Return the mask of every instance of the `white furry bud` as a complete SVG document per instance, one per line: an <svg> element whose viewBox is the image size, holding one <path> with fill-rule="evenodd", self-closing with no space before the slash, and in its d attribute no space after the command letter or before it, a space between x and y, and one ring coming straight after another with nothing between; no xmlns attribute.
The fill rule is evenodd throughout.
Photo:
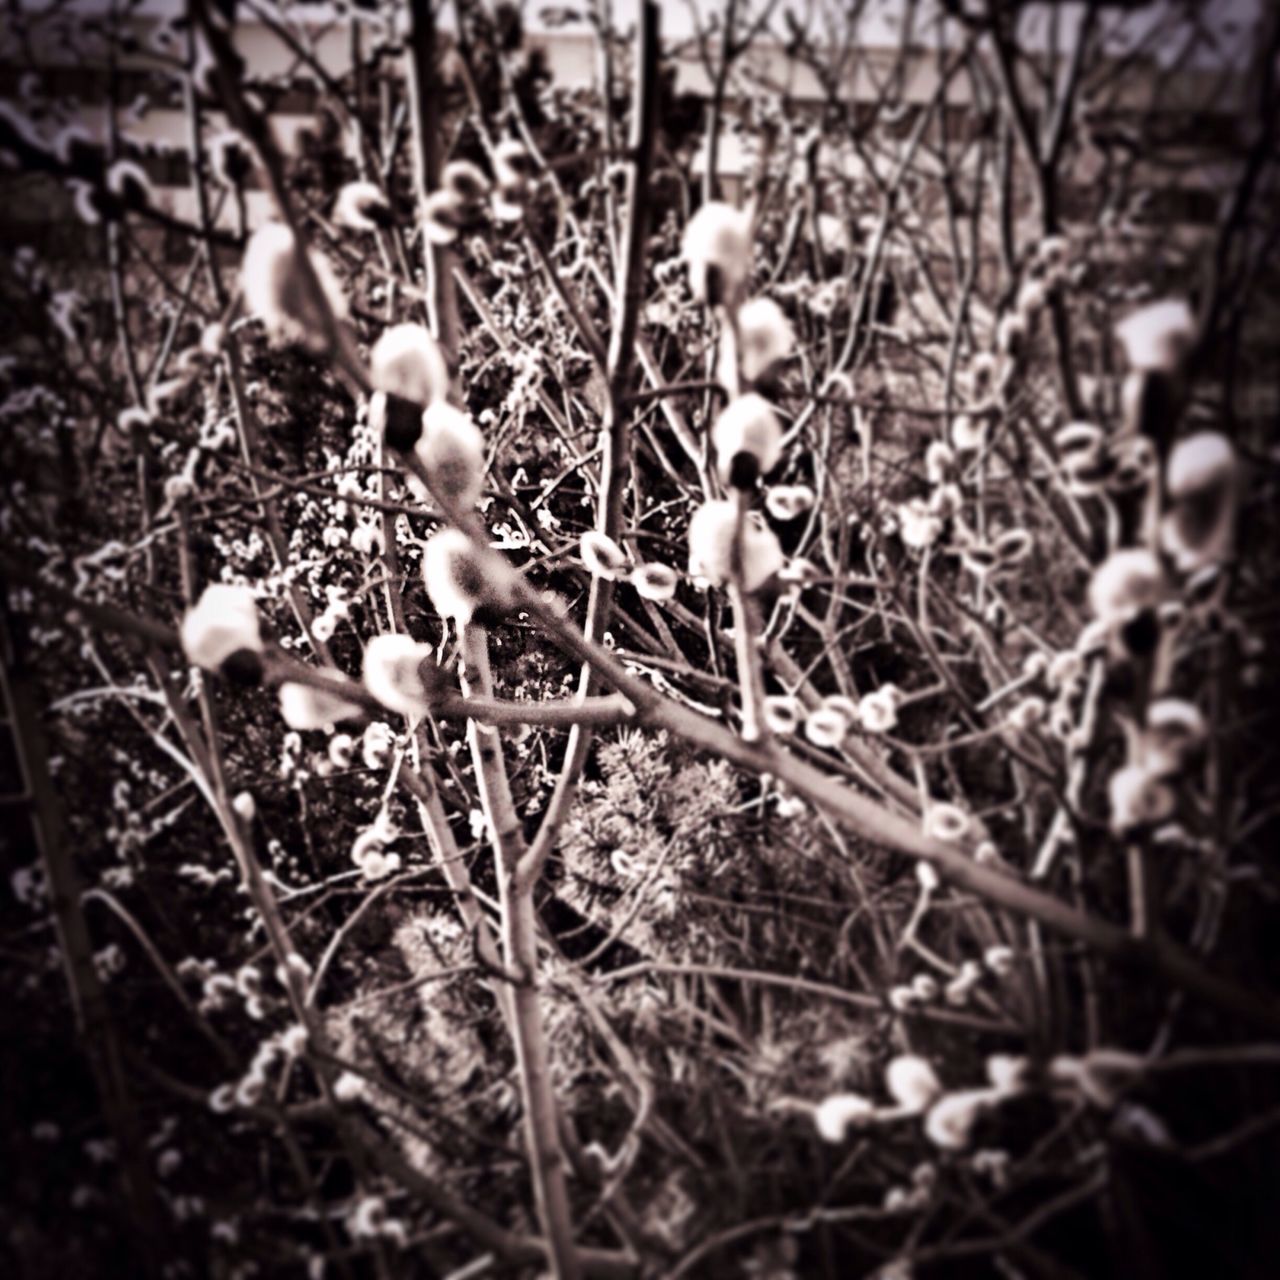
<svg viewBox="0 0 1280 1280"><path fill-rule="evenodd" d="M327 728L337 722L360 714L360 707L330 692L296 682L285 682L279 688L279 701L283 719L290 729L303 731ZM341 679L343 674L334 667L322 667L321 674Z"/></svg>
<svg viewBox="0 0 1280 1280"><path fill-rule="evenodd" d="M864 731L871 733L885 733L897 726L897 690L892 686L884 686L879 690L862 697L858 706L858 717Z"/></svg>
<svg viewBox="0 0 1280 1280"><path fill-rule="evenodd" d="M891 1060L886 1069L885 1083L888 1091L900 1107L914 1114L924 1112L942 1092L942 1086L931 1064L925 1059L916 1055L899 1055Z"/></svg>
<svg viewBox="0 0 1280 1280"><path fill-rule="evenodd" d="M1193 573L1228 556L1234 535L1237 504L1238 466L1235 451L1225 436L1214 432L1200 432L1178 442L1170 453L1166 469L1166 486L1170 507L1161 524L1161 546L1172 557L1180 573Z"/></svg>
<svg viewBox="0 0 1280 1280"><path fill-rule="evenodd" d="M805 720L805 736L813 745L823 748L837 748L849 733L850 725L847 719L838 711L829 707L819 707L808 714Z"/></svg>
<svg viewBox="0 0 1280 1280"><path fill-rule="evenodd" d="M938 1147L949 1150L960 1150L969 1144L976 1121L999 1100L999 1093L992 1089L972 1089L944 1095L929 1111L925 1123L925 1135Z"/></svg>
<svg viewBox="0 0 1280 1280"><path fill-rule="evenodd" d="M442 188L450 191L466 203L476 203L484 199L489 193L491 185L488 178L478 166L468 160L454 160L445 165L441 178Z"/></svg>
<svg viewBox="0 0 1280 1280"><path fill-rule="evenodd" d="M1147 708L1146 731L1143 737L1143 761L1149 771L1159 777L1169 776L1180 770L1186 758L1204 739L1207 733L1207 725L1201 712L1194 704L1178 698L1163 698L1152 702Z"/></svg>
<svg viewBox="0 0 1280 1280"><path fill-rule="evenodd" d="M391 211L383 192L376 184L366 181L356 181L344 185L340 190L333 209L333 221L338 225L352 230L371 231L390 225Z"/></svg>
<svg viewBox="0 0 1280 1280"><path fill-rule="evenodd" d="M1163 575L1157 558L1146 549L1128 548L1114 553L1096 569L1089 587L1089 604L1099 620L1109 623L1128 621L1137 613L1156 604L1163 590Z"/></svg>
<svg viewBox="0 0 1280 1280"><path fill-rule="evenodd" d="M755 381L769 373L776 364L791 354L795 344L794 332L789 321L776 303L766 298L755 298L743 304L737 312L738 360L742 376L749 381Z"/></svg>
<svg viewBox="0 0 1280 1280"><path fill-rule="evenodd" d="M585 566L594 575L613 582L626 574L629 562L626 552L612 539L598 531L590 530L581 537L580 554Z"/></svg>
<svg viewBox="0 0 1280 1280"><path fill-rule="evenodd" d="M970 827L970 818L957 806L947 803L940 803L930 806L924 820L924 831L927 836L945 842L954 842L963 839Z"/></svg>
<svg viewBox="0 0 1280 1280"><path fill-rule="evenodd" d="M366 648L363 659L363 679L366 687L385 707L405 715L421 715L430 708L420 671L423 661L433 660L433 650L429 645L419 644L406 635L386 634L372 638Z"/></svg>
<svg viewBox="0 0 1280 1280"><path fill-rule="evenodd" d="M798 726L804 713L803 705L795 696L783 695L765 697L762 708L764 721L770 732L782 736L787 736L794 732Z"/></svg>
<svg viewBox="0 0 1280 1280"><path fill-rule="evenodd" d="M441 617L453 620L459 628L466 626L478 610L486 607L501 613L508 612L513 605L515 580L509 565L494 553L483 554L461 530L450 528L433 535L427 542L423 556L423 576L428 596Z"/></svg>
<svg viewBox="0 0 1280 1280"><path fill-rule="evenodd" d="M713 585L722 585L732 577L733 547L738 518L736 503L719 500L705 503L695 513L690 523L689 537L690 553L690 574L704 578ZM776 536L749 515L743 521L741 559L743 586L747 592L755 592L784 565L784 557Z"/></svg>
<svg viewBox="0 0 1280 1280"><path fill-rule="evenodd" d="M322 349L325 341L322 313L306 287L301 272L299 254L292 231L280 222L267 222L254 233L247 246L241 276L246 308L263 321L269 333L280 339L300 342L314 349ZM343 319L347 314L347 303L337 279L325 258L310 250L307 257L334 318Z"/></svg>
<svg viewBox="0 0 1280 1280"><path fill-rule="evenodd" d="M1179 298L1153 303L1131 314L1116 327L1116 335L1125 350L1129 365L1136 370L1152 370L1168 373L1175 372L1195 337L1195 321L1188 304Z"/></svg>
<svg viewBox="0 0 1280 1280"><path fill-rule="evenodd" d="M769 489L765 496L765 507L773 518L780 521L789 521L809 511L814 505L815 497L813 489L805 484L775 486Z"/></svg>
<svg viewBox="0 0 1280 1280"><path fill-rule="evenodd" d="M756 479L776 466L781 456L782 428L772 407L762 396L752 393L734 399L717 418L712 429L712 440L716 451L718 472L722 481L727 484L743 481L737 487L751 487ZM740 455L746 455L754 462L739 475Z"/></svg>
<svg viewBox="0 0 1280 1280"><path fill-rule="evenodd" d="M749 275L752 263L751 225L749 215L721 202L710 202L701 207L686 226L682 242L682 257L689 264L691 289L697 300L711 304L731 303L740 293Z"/></svg>
<svg viewBox="0 0 1280 1280"><path fill-rule="evenodd" d="M129 207L136 208L145 207L153 202L154 192L150 181L144 169L133 160L118 160L107 170L106 183L108 190Z"/></svg>
<svg viewBox="0 0 1280 1280"><path fill-rule="evenodd" d="M628 577L628 581L642 598L657 602L669 601L674 596L678 582L678 576L675 570L663 564L651 563L636 567Z"/></svg>
<svg viewBox="0 0 1280 1280"><path fill-rule="evenodd" d="M829 1096L814 1109L815 1125L820 1136L827 1142L838 1143L844 1141L850 1127L861 1127L873 1118L876 1109L870 1101L860 1095L848 1093Z"/></svg>
<svg viewBox="0 0 1280 1280"><path fill-rule="evenodd" d="M1162 821L1172 814L1176 805L1174 793L1157 775L1144 764L1130 764L1116 771L1110 778L1108 788L1111 816L1111 830L1118 836L1126 835L1135 828Z"/></svg>
<svg viewBox="0 0 1280 1280"><path fill-rule="evenodd" d="M414 452L426 471L434 491L440 498L466 510L474 508L482 495L485 466L485 443L483 435L469 416L441 399L431 404L423 416L423 430L414 447ZM410 486L424 501L427 496L416 477L409 475Z"/></svg>
<svg viewBox="0 0 1280 1280"><path fill-rule="evenodd" d="M425 407L445 397L448 389L448 375L444 360L431 334L424 326L413 323L403 323L384 330L370 354L370 377L376 389Z"/></svg>
<svg viewBox="0 0 1280 1280"><path fill-rule="evenodd" d="M362 759L366 768L374 769L382 767L389 761L395 742L395 735L389 725L381 721L374 721L367 726L361 740Z"/></svg>
<svg viewBox="0 0 1280 1280"><path fill-rule="evenodd" d="M194 607L187 611L182 623L180 635L184 652L191 663L208 671L216 671L229 656L241 650L261 653L263 649L257 605L252 592L246 587L217 584L207 587Z"/></svg>

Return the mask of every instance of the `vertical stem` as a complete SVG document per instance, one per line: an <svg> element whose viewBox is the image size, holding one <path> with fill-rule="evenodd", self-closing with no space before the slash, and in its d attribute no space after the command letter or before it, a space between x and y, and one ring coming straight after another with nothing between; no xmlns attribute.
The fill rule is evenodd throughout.
<svg viewBox="0 0 1280 1280"><path fill-rule="evenodd" d="M622 399L634 362L640 306L644 290L645 245L649 218L648 183L653 161L658 110L658 65L661 15L657 5L648 0L641 7L631 110L626 220L621 239L611 332L606 356L607 398L601 430L602 454L596 528L610 539L618 539L623 523L623 498L630 470L631 420ZM561 821L568 812L591 741L591 729L576 724L570 734L558 782L522 873L534 880L548 856ZM593 643L601 640L613 608L613 584L598 575L592 581L583 631ZM579 695L585 699L597 689L597 676L592 666L584 664L579 678Z"/></svg>
<svg viewBox="0 0 1280 1280"><path fill-rule="evenodd" d="M415 190L420 212L429 325L444 354L450 369L456 369L458 357L459 323L455 286L449 261L450 251L447 247L434 245L425 234L424 204L431 191L439 185L441 164L440 142L442 131L437 80L436 17L432 0L411 0L410 9L411 20L409 72L410 118L413 137L412 155Z"/></svg>
<svg viewBox="0 0 1280 1280"><path fill-rule="evenodd" d="M577 1280L580 1270L574 1242L572 1214L565 1177L565 1166L537 989L537 923L532 895L537 878L519 874L524 839L507 778L499 731L472 718L468 723L468 739L479 784L481 798L496 854L505 965L516 977L513 989L515 1043L524 1114L524 1124L538 1217L547 1240L552 1273L559 1280ZM493 697L486 631L475 624L464 627L461 640L464 665L463 694Z"/></svg>

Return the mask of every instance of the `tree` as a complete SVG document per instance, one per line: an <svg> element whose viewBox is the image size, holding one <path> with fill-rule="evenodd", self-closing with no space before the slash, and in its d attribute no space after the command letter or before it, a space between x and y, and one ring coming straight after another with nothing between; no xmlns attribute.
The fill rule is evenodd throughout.
<svg viewBox="0 0 1280 1280"><path fill-rule="evenodd" d="M1264 1251L1280 1012L1264 940L1272 926L1269 420L1253 408L1272 356L1277 18L1259 18L1248 58L1196 8L1159 13L903 4L890 44L867 44L875 13L729 5L664 44L655 4L620 32L604 6L588 16L599 91L559 82L514 8L359 8L332 27L251 1L243 12L196 3L183 23L29 13L13 45L49 90L58 33L104 65L105 127L96 139L54 91L0 111L14 190L64 188L87 227L79 256L55 235L7 262L6 403L15 459L5 515L11 730L35 847L13 880L14 1018L37 1031L9 1094L16 1166L27 1170L9 1241L31 1270L90 1270L108 1238L141 1270L473 1275L951 1274L995 1264L1037 1274L1172 1274L1196 1257L1242 1275ZM149 148L119 102L137 84L184 122ZM81 1070L53 983L64 982L90 1054ZM62 973L43 973L46 920L56 925ZM118 1179L82 1168L80 1132ZM299 101L314 113L305 134L282 123ZM1231 80L1232 110L1202 114Z"/></svg>

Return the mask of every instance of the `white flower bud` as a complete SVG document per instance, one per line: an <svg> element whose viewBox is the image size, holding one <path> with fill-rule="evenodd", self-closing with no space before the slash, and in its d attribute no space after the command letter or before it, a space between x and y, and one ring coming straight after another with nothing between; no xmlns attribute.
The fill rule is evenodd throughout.
<svg viewBox="0 0 1280 1280"><path fill-rule="evenodd" d="M1162 821L1170 816L1176 807L1176 799L1172 790L1144 764L1130 764L1116 771L1109 780L1108 789L1111 817L1111 830L1118 836L1123 836L1138 827Z"/></svg>
<svg viewBox="0 0 1280 1280"><path fill-rule="evenodd" d="M1157 558L1146 549L1129 548L1116 551L1095 571L1089 587L1089 598L1091 609L1099 620L1109 624L1128 621L1136 614L1156 604L1163 590L1163 575Z"/></svg>
<svg viewBox="0 0 1280 1280"><path fill-rule="evenodd" d="M406 635L386 634L372 638L365 649L363 660L363 678L365 686L385 706L406 716L420 715L428 710L430 704L420 671L423 662L433 660L432 646L417 643Z"/></svg>
<svg viewBox="0 0 1280 1280"><path fill-rule="evenodd" d="M758 477L772 470L781 457L782 428L772 407L761 395L751 393L732 400L714 423L711 434L716 453L718 472L722 481L743 488L751 488ZM742 455L746 455L750 462L744 462Z"/></svg>
<svg viewBox="0 0 1280 1280"><path fill-rule="evenodd" d="M970 1143L974 1127L979 1118L996 1103L1000 1095L994 1089L971 1089L945 1095L931 1107L925 1121L925 1135L938 1147L949 1150L961 1150Z"/></svg>
<svg viewBox="0 0 1280 1280"><path fill-rule="evenodd" d="M1015 1093L1026 1085L1030 1070L1030 1063L1026 1058L1007 1054L998 1054L988 1057L986 1064L987 1075L992 1087L1002 1093Z"/></svg>
<svg viewBox="0 0 1280 1280"><path fill-rule="evenodd" d="M108 169L105 180L108 190L130 208L142 208L152 204L154 195L152 185L144 169L133 160L118 160Z"/></svg>
<svg viewBox="0 0 1280 1280"><path fill-rule="evenodd" d="M733 548L738 516L736 504L730 501L718 500L704 503L691 518L689 534L690 556L689 573L704 578L715 586L723 585L731 576ZM744 590L755 592L783 566L784 558L776 536L768 529L749 516L743 522L741 559Z"/></svg>
<svg viewBox="0 0 1280 1280"><path fill-rule="evenodd" d="M815 496L811 487L804 484L772 486L765 495L765 506L770 516L779 521L789 521L807 512L813 507Z"/></svg>
<svg viewBox="0 0 1280 1280"><path fill-rule="evenodd" d="M283 1032L280 1039L280 1045L285 1054L290 1057L295 1058L305 1053L309 1038L307 1028L300 1024L294 1024Z"/></svg>
<svg viewBox="0 0 1280 1280"><path fill-rule="evenodd" d="M805 735L809 742L821 748L837 748L847 735L850 728L849 721L839 711L826 707L820 707L808 714L805 720Z"/></svg>
<svg viewBox="0 0 1280 1280"><path fill-rule="evenodd" d="M924 894L933 894L941 887L941 881L936 869L931 863L924 860L918 860L915 865L915 872L917 880Z"/></svg>
<svg viewBox="0 0 1280 1280"><path fill-rule="evenodd" d="M580 543L580 554L584 564L592 574L610 581L615 581L627 573L629 562L626 552L612 539L599 531L591 530L583 534Z"/></svg>
<svg viewBox="0 0 1280 1280"><path fill-rule="evenodd" d="M741 373L746 380L753 382L767 375L776 364L792 353L795 341L792 326L778 305L767 298L755 298L743 304L737 313L738 360ZM732 333L726 326L726 334Z"/></svg>
<svg viewBox="0 0 1280 1280"><path fill-rule="evenodd" d="M477 203L485 199L489 193L491 185L486 175L476 164L466 160L453 160L446 165L441 176L442 188L451 191L466 203Z"/></svg>
<svg viewBox="0 0 1280 1280"><path fill-rule="evenodd" d="M370 356L370 379L376 389L424 407L444 398L448 389L448 375L444 360L431 334L422 324L404 323L386 329L372 349Z"/></svg>
<svg viewBox="0 0 1280 1280"><path fill-rule="evenodd" d="M224 661L234 653L244 650L261 653L263 649L257 607L252 591L246 587L217 584L207 587L194 607L187 611L182 623L180 634L184 652L191 663L208 671L217 671Z"/></svg>
<svg viewBox="0 0 1280 1280"><path fill-rule="evenodd" d="M942 1092L942 1086L931 1064L925 1058L915 1055L898 1055L887 1064L885 1080L887 1090L901 1108L913 1114L924 1112Z"/></svg>
<svg viewBox="0 0 1280 1280"><path fill-rule="evenodd" d="M266 1081L263 1076L251 1072L240 1081L235 1090L235 1100L237 1105L243 1108L251 1108L259 1102L265 1089Z"/></svg>
<svg viewBox="0 0 1280 1280"><path fill-rule="evenodd" d="M905 546L917 550L925 550L941 535L944 522L942 517L931 511L927 500L915 498L898 506L897 511L900 536Z"/></svg>
<svg viewBox="0 0 1280 1280"><path fill-rule="evenodd" d="M1016 312L1030 323L1043 308L1047 300L1048 292L1045 282L1036 278L1031 278L1024 281L1018 291L1015 306Z"/></svg>
<svg viewBox="0 0 1280 1280"><path fill-rule="evenodd" d="M749 215L721 202L709 202L701 207L686 226L682 242L682 258L689 264L691 289L696 299L713 305L722 303L731 304L740 293L750 273L752 261L751 222Z"/></svg>
<svg viewBox="0 0 1280 1280"><path fill-rule="evenodd" d="M363 878L368 882L383 879L399 870L401 863L399 855L393 852L389 853L379 848L370 849L358 862Z"/></svg>
<svg viewBox="0 0 1280 1280"><path fill-rule="evenodd" d="M279 701L283 719L291 729L303 731L327 728L337 722L360 714L361 707L330 692L295 682L285 682L279 688ZM342 673L333 667L321 667L321 674L342 679Z"/></svg>
<svg viewBox="0 0 1280 1280"><path fill-rule="evenodd" d="M1068 424L1055 433L1054 442L1068 491L1076 496L1088 496L1099 491L1115 469L1108 455L1107 438L1102 429L1090 422L1078 421Z"/></svg>
<svg viewBox="0 0 1280 1280"><path fill-rule="evenodd" d="M636 566L627 579L642 598L657 602L669 601L674 596L678 582L678 576L675 570L665 565L653 563Z"/></svg>
<svg viewBox="0 0 1280 1280"><path fill-rule="evenodd" d="M380 768L389 761L395 743L395 735L389 725L381 721L374 721L366 727L361 743L362 758L366 767L372 769Z"/></svg>
<svg viewBox="0 0 1280 1280"><path fill-rule="evenodd" d="M985 840L978 844L973 854L975 863L986 866L993 866L999 864L1001 860L998 849L993 841Z"/></svg>
<svg viewBox="0 0 1280 1280"><path fill-rule="evenodd" d="M976 452L985 445L987 434L987 417L962 414L954 418L951 425L951 442L956 451L961 453Z"/></svg>
<svg viewBox="0 0 1280 1280"><path fill-rule="evenodd" d="M362 1097L366 1090L366 1084L363 1078L350 1072L343 1072L335 1081L333 1087L334 1096L341 1102L352 1102Z"/></svg>
<svg viewBox="0 0 1280 1280"><path fill-rule="evenodd" d="M335 735L329 740L328 753L330 762L338 769L346 769L350 767L353 761L355 745L354 739L348 734L340 733Z"/></svg>
<svg viewBox="0 0 1280 1280"><path fill-rule="evenodd" d="M930 484L939 485L947 481L955 465L956 460L954 452L944 441L933 441L926 450L925 459L926 475Z"/></svg>
<svg viewBox="0 0 1280 1280"><path fill-rule="evenodd" d="M920 999L911 985L899 985L890 990L888 998L890 1005L896 1012L903 1013L909 1012L920 1003Z"/></svg>
<svg viewBox="0 0 1280 1280"><path fill-rule="evenodd" d="M442 399L429 405L422 419L423 429L414 446L414 452L426 471L434 491L441 499L465 510L473 509L481 498L485 468L485 444L483 436L470 417ZM424 502L429 496L412 473L408 478L410 488Z"/></svg>
<svg viewBox="0 0 1280 1280"><path fill-rule="evenodd" d="M1001 353L1016 356L1021 353L1028 337L1028 327L1024 317L1015 312L1003 316L997 325L997 346Z"/></svg>
<svg viewBox="0 0 1280 1280"><path fill-rule="evenodd" d="M1195 320L1185 300L1175 299L1153 303L1131 314L1116 327L1116 336L1124 348L1129 365L1136 370L1153 370L1169 373L1175 372L1195 337Z"/></svg>
<svg viewBox="0 0 1280 1280"><path fill-rule="evenodd" d="M246 308L263 321L269 333L278 338L301 342L317 350L324 346L322 314L305 285L299 265L299 254L292 231L282 223L268 222L254 232L247 246L241 276ZM310 250L307 256L330 310L337 320L347 316L347 303L337 279L325 258Z"/></svg>
<svg viewBox="0 0 1280 1280"><path fill-rule="evenodd" d="M944 803L930 805L923 822L925 834L932 838L948 842L959 841L966 835L970 827L970 820L967 814L955 805Z"/></svg>
<svg viewBox="0 0 1280 1280"><path fill-rule="evenodd" d="M857 1094L848 1093L832 1095L823 1100L814 1110L815 1125L820 1136L829 1143L840 1143L844 1141L849 1129L862 1127L875 1116L875 1108L869 1100Z"/></svg>
<svg viewBox="0 0 1280 1280"><path fill-rule="evenodd" d="M481 552L461 530L450 528L436 533L427 541L423 555L423 575L428 596L441 617L453 620L459 628L465 627L480 610L499 615L509 612L514 602L515 578L510 566L494 552Z"/></svg>
<svg viewBox="0 0 1280 1280"><path fill-rule="evenodd" d="M1203 715L1195 705L1182 699L1166 698L1152 702L1148 707L1142 753L1143 762L1148 771L1156 777L1165 777L1178 772L1187 756L1204 740L1207 728Z"/></svg>
<svg viewBox="0 0 1280 1280"><path fill-rule="evenodd" d="M423 206L423 226L426 237L433 244L444 246L456 242L460 231L464 229L471 217L466 204L453 190L438 190L428 196Z"/></svg>
<svg viewBox="0 0 1280 1280"><path fill-rule="evenodd" d="M863 696L858 703L858 715L862 728L869 733L885 733L897 726L898 691L893 685L886 685L879 690Z"/></svg>
<svg viewBox="0 0 1280 1280"><path fill-rule="evenodd" d="M1044 676L1048 668L1049 659L1042 651L1034 650L1027 654L1021 665L1021 670L1025 678L1032 681L1037 680Z"/></svg>
<svg viewBox="0 0 1280 1280"><path fill-rule="evenodd" d="M340 190L333 209L333 220L336 225L354 230L371 231L391 225L392 219L391 210L382 191L374 182L356 181L344 185Z"/></svg>
<svg viewBox="0 0 1280 1280"><path fill-rule="evenodd" d="M987 968L998 977L1008 976L1014 969L1016 961L1015 953L1011 947L1001 944L988 947L984 954L984 962Z"/></svg>
<svg viewBox="0 0 1280 1280"><path fill-rule="evenodd" d="M1229 440L1220 433L1205 431L1180 440L1171 450L1166 467L1166 489L1169 498L1175 501L1200 494L1205 490L1233 480L1236 472L1236 453Z"/></svg>
<svg viewBox="0 0 1280 1280"><path fill-rule="evenodd" d="M215 1114L226 1114L232 1110L236 1102L236 1087L228 1082L211 1091L208 1098L208 1105Z"/></svg>
<svg viewBox="0 0 1280 1280"><path fill-rule="evenodd" d="M536 165L532 156L524 144L517 140L512 139L498 143L493 152L492 159L496 178L501 185L518 185L526 182L536 174Z"/></svg>
<svg viewBox="0 0 1280 1280"><path fill-rule="evenodd" d="M763 719L770 732L783 737L795 732L804 714L803 705L797 697L786 695L775 695L766 697L763 704Z"/></svg>
<svg viewBox="0 0 1280 1280"><path fill-rule="evenodd" d="M1173 559L1180 573L1192 573L1226 558L1231 551L1237 506L1238 470L1235 452L1229 441L1219 433L1200 432L1177 443L1171 451L1166 468L1166 487L1170 508L1161 523L1161 540L1163 548Z"/></svg>
<svg viewBox="0 0 1280 1280"><path fill-rule="evenodd" d="M914 976L911 985L911 989L916 998L923 1003L931 1002L939 996L939 986L937 980L925 972Z"/></svg>
<svg viewBox="0 0 1280 1280"><path fill-rule="evenodd" d="M247 791L242 791L235 796L232 802L232 807L234 811L245 823L252 823L256 814L256 805L253 795Z"/></svg>
<svg viewBox="0 0 1280 1280"><path fill-rule="evenodd" d="M1002 566L1020 562L1029 556L1034 547L1034 539L1026 529L1009 529L1000 534L996 539L993 548L997 559Z"/></svg>
<svg viewBox="0 0 1280 1280"><path fill-rule="evenodd" d="M1047 680L1050 687L1059 690L1075 681L1083 672L1084 664L1080 655L1072 649L1058 653L1051 661L1047 670Z"/></svg>
<svg viewBox="0 0 1280 1280"><path fill-rule="evenodd" d="M495 191L492 203L493 216L497 221L507 223L519 223L525 216L525 202L528 196L528 183L521 182L517 184L505 183L500 184Z"/></svg>
<svg viewBox="0 0 1280 1280"><path fill-rule="evenodd" d="M1032 696L1022 700L1011 710L1005 720L1008 727L1019 732L1028 731L1043 720L1047 710L1046 704L1042 698Z"/></svg>

